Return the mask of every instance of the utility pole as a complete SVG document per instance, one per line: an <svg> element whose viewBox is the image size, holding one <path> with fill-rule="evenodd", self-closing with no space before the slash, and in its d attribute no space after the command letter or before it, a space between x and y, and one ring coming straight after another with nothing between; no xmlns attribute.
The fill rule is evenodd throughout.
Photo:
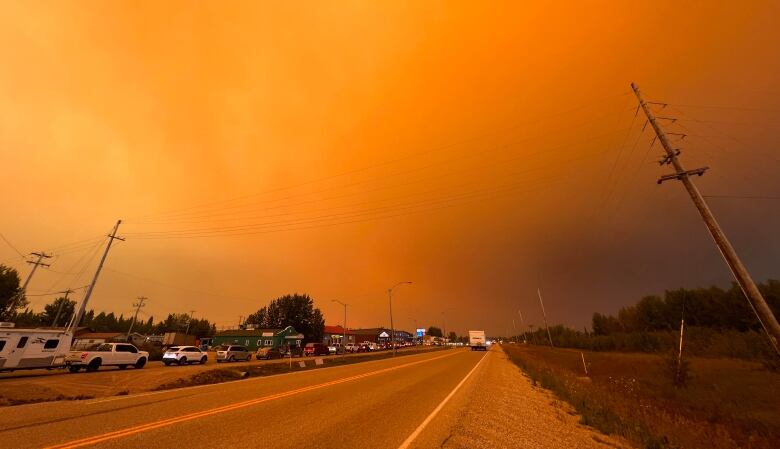
<svg viewBox="0 0 780 449"><path fill-rule="evenodd" d="M412 281L404 281L396 284L390 288L388 290L389 310L390 314L391 334L391 343L393 354L394 358L396 354L395 335L395 330L393 321L392 306L392 291L397 287L404 284L412 284Z"/></svg>
<svg viewBox="0 0 780 449"><path fill-rule="evenodd" d="M8 310L9 317L16 315L15 310L19 298L26 293L27 288L34 274L39 266L49 267L51 265L43 262L41 260L51 258L52 256L42 251L40 252L34 252L29 254L32 256L37 256L37 259L33 261L29 260L25 262L34 266L33 267L22 286L19 294L15 295Z"/></svg>
<svg viewBox="0 0 780 449"><path fill-rule="evenodd" d="M346 328L347 312L347 308L348 304L344 303L341 301L335 299L331 301L342 305L344 308L344 318L343 333L341 345L344 350L344 353L346 353L345 345L346 343L345 342L347 338L346 334L347 326Z"/></svg>
<svg viewBox="0 0 780 449"><path fill-rule="evenodd" d="M118 229L122 220L118 220L112 231L108 236L109 238L108 243L99 263L94 276L90 284L80 305L79 311L75 314L68 328L75 330L78 326L85 312L86 306L91 296L97 281L99 275L105 262L106 258L114 240L124 241L125 239L117 236Z"/></svg>
<svg viewBox="0 0 780 449"><path fill-rule="evenodd" d="M75 291L68 288L64 291L58 293L63 293L65 297L62 297L56 314L52 324L52 327L57 327L57 323L60 317L62 310L64 306L68 301L68 298L69 294L74 292Z"/></svg>
<svg viewBox="0 0 780 449"><path fill-rule="evenodd" d="M691 175L702 176L709 167L704 167L692 170L686 170L678 159L681 150L672 147L666 134L657 122L657 119L642 96L639 89L635 84L630 84L643 110L666 154L659 164L671 164L675 170L674 174L664 175L658 180L658 184L670 180L678 180L682 182L703 220L720 252L760 322L776 352L780 355L780 324L769 307L749 273L719 225L700 192L691 179Z"/></svg>
<svg viewBox="0 0 780 449"><path fill-rule="evenodd" d="M537 290L542 310L544 323L547 333L549 342L551 347L554 347L546 318L546 314L541 294L539 287Z"/></svg>
<svg viewBox="0 0 780 449"><path fill-rule="evenodd" d="M135 303L134 302L133 307L135 307L135 313L129 329L127 333L128 340L131 333L135 323L137 319L138 314L141 308L145 306L144 302L149 298L141 296L136 298L139 301Z"/></svg>
<svg viewBox="0 0 780 449"><path fill-rule="evenodd" d="M188 330L189 332L190 325L192 322L195 311L196 310L191 310L189 311L190 313L188 319L185 335L188 335Z"/></svg>
<svg viewBox="0 0 780 449"><path fill-rule="evenodd" d="M524 343L527 343L526 333L525 329L523 316L521 311L518 308L518 312L520 319L521 325L521 329L523 329L523 337Z"/></svg>

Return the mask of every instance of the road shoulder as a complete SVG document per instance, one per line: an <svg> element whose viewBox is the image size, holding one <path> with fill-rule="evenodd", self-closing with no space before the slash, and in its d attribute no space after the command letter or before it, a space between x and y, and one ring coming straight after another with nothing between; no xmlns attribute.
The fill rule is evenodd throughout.
<svg viewBox="0 0 780 449"><path fill-rule="evenodd" d="M593 429L579 424L579 417L568 404L555 398L551 393L533 384L499 347L494 347L489 351L483 364L468 380L437 417L410 447L417 448L439 447L448 449L505 448L631 448L626 442L604 435Z"/></svg>

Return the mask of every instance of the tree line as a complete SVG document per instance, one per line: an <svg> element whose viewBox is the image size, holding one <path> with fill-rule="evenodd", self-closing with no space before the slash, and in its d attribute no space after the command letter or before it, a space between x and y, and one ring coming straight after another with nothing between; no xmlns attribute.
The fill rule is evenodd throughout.
<svg viewBox="0 0 780 449"><path fill-rule="evenodd" d="M16 270L0 264L0 321L12 321L19 327L63 327L71 320L76 309L76 302L64 297L58 297L44 306L43 311L35 312L28 308L29 302L20 286L20 279ZM134 332L150 335L159 335L168 332L186 332L200 338L214 335L217 326L206 319L191 318L187 313L170 313L165 319L155 322L153 317L136 321L132 328ZM96 313L93 309L84 313L78 327L86 327L96 332L129 332L133 317L103 312Z"/></svg>

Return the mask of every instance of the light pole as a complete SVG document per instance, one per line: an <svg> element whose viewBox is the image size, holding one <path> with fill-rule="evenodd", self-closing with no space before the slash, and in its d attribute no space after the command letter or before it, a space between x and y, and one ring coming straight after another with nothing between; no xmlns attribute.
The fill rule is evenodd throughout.
<svg viewBox="0 0 780 449"><path fill-rule="evenodd" d="M393 352L393 358L396 354L395 339L395 332L393 320L392 307L392 293L395 288L401 285L408 284L412 284L412 281L403 281L397 283L390 288L388 290L389 310L390 314L391 334L391 344Z"/></svg>
<svg viewBox="0 0 780 449"><path fill-rule="evenodd" d="M344 308L344 316L343 335L341 345L342 345L342 349L344 349L344 353L346 353L346 350L344 341L347 339L346 334L346 329L347 331L346 325L347 307L349 305L333 298L332 302L335 302L342 305Z"/></svg>

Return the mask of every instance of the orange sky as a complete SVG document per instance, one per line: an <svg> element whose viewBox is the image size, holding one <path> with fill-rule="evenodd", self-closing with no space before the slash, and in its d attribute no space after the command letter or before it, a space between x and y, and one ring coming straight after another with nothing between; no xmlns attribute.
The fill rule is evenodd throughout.
<svg viewBox="0 0 780 449"><path fill-rule="evenodd" d="M691 168L706 164L713 168L699 183L704 194L780 195L778 139L773 131L780 117L778 3L676 2L595 2L573 6L572 2L305 2L4 2L0 8L0 164L4 190L0 230L20 251L54 250L53 270L36 274L29 291L38 294L84 285L94 269L91 246L60 246L105 234L119 217L128 240L114 248L89 307L129 314L134 296L149 296L145 316L190 310L228 326L276 296L295 291L313 295L331 323L342 319L333 297L351 304L349 326L388 325L385 289L399 280L415 281L397 292L394 303L397 326L442 324L445 310L449 329L485 328L494 333L506 333L518 308L537 326L541 321L535 293L542 286L550 321L582 326L593 311L610 311L667 288L729 282L728 273L679 185L654 183L667 169L656 165L657 146L648 155L649 129L643 135L627 85L635 80L652 100L684 105L723 105L753 109L669 108L658 114L682 118L669 131L688 132L683 161ZM712 206L757 279L778 276L777 201L713 200ZM0 241L0 261L28 271L14 251ZM38 309L51 298L30 297Z"/></svg>

